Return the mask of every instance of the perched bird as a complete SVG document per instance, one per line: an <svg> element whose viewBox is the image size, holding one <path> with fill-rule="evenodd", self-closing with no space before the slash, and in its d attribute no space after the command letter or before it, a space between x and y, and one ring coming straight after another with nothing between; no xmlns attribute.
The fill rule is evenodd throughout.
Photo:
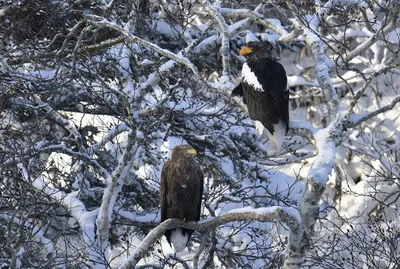
<svg viewBox="0 0 400 269"><path fill-rule="evenodd" d="M287 86L287 79L285 70L282 65L271 58L270 52L263 43L252 41L240 50L240 55L247 55L247 61L243 64L242 71L242 82L232 91L231 95L243 97L243 101L247 106L250 118L255 121L256 128L262 134L264 127L268 130L269 134L277 150L281 148L284 137L287 133L289 120L289 92Z"/></svg>
<svg viewBox="0 0 400 269"><path fill-rule="evenodd" d="M200 220L201 208L201 203L203 191L203 174L200 166L194 157L197 154L195 149L188 145L181 145L174 148L171 159L164 164L161 175L161 221L171 218L177 218L186 221L196 221ZM168 230L164 233L168 242L173 245L176 251L182 251L186 246L194 230L180 228Z"/></svg>

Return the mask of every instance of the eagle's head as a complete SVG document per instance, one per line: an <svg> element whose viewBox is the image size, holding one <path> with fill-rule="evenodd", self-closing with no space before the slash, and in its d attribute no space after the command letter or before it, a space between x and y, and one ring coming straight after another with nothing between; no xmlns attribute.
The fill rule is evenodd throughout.
<svg viewBox="0 0 400 269"><path fill-rule="evenodd" d="M275 60L280 57L279 56L279 55L276 48L268 42L264 42L252 41L248 43L247 44L247 45L241 48L240 52L240 56L246 56L249 60L253 59L264 58L270 58Z"/></svg>
<svg viewBox="0 0 400 269"><path fill-rule="evenodd" d="M188 145L179 145L174 148L172 155L172 159L176 158L181 156L181 157L185 156L186 157L192 157L196 155L197 153L197 152L192 146Z"/></svg>

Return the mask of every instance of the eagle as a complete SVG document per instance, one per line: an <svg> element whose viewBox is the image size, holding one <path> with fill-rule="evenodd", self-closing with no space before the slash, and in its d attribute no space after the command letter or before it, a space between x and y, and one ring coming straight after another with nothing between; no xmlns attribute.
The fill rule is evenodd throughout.
<svg viewBox="0 0 400 269"><path fill-rule="evenodd" d="M175 218L187 221L200 221L201 205L203 190L203 174L200 166L195 158L196 150L189 145L181 145L174 148L170 162L166 161L163 167L161 175L161 188L160 192L161 208L161 221L171 218ZM173 245L176 251L180 252L185 248L194 230L180 228L167 230L164 235L166 236L168 243Z"/></svg>
<svg viewBox="0 0 400 269"><path fill-rule="evenodd" d="M242 79L240 84L232 91L231 96L236 96L243 97L243 101L247 106L250 118L255 121L256 128L262 134L265 129L268 129L268 134L272 139L272 141L278 150L281 148L284 137L287 133L289 120L289 92L287 86L287 79L284 67L278 62L271 58L270 52L264 44L256 41L250 42L240 50L240 56L245 55L247 59L242 68Z"/></svg>

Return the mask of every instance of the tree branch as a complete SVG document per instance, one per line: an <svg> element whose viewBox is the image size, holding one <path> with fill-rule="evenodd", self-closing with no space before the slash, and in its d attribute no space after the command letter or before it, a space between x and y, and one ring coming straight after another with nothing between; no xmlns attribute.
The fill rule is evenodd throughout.
<svg viewBox="0 0 400 269"><path fill-rule="evenodd" d="M256 11L254 11L246 9L235 9L233 10L229 8L221 8L220 11L224 16L231 17L241 17L248 18L256 22L261 24L267 28L272 30L281 35L282 36L288 36L289 34L283 26L277 23L279 21L275 20L271 20L267 19L261 14Z"/></svg>
<svg viewBox="0 0 400 269"><path fill-rule="evenodd" d="M397 95L392 101L392 102L387 105L368 114L364 115L356 115L354 114L350 116L350 123L348 127L351 128L352 128L380 114L393 109L400 101L400 95Z"/></svg>
<svg viewBox="0 0 400 269"><path fill-rule="evenodd" d="M196 78L200 82L204 82L197 68L189 59L184 56L173 53L171 51L160 48L159 46L153 43L147 41L137 36L133 35L125 30L121 27L117 25L112 23L105 19L101 17L93 15L86 15L90 20L93 25L110 28L122 34L127 42L136 43L143 46L151 49L166 57L186 66L191 70Z"/></svg>
<svg viewBox="0 0 400 269"><path fill-rule="evenodd" d="M217 22L222 33L222 40L221 45L222 43L221 50L220 48L222 58L223 70L222 75L227 77L229 80L230 68L230 50L229 41L228 30L228 26L224 18L219 11L220 7L217 11L216 8L212 7L208 0L203 0L203 5L205 8Z"/></svg>
<svg viewBox="0 0 400 269"><path fill-rule="evenodd" d="M140 246L120 265L119 269L124 269L133 268L144 256L158 239L163 235L166 230L173 228L181 227L198 231L203 232L223 224L235 221L257 221L262 222L281 221L286 224L291 231L288 246L288 250L295 249L299 246L302 240L303 232L299 214L296 209L289 207L279 207L251 209L234 210L221 216L204 220L202 220L198 223L191 222L187 223L177 219L169 219L163 222L151 231L147 235Z"/></svg>

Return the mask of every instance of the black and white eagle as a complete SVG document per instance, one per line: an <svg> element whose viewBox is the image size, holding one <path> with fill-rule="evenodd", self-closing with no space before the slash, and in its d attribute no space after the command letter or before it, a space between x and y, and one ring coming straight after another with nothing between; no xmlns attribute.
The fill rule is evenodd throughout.
<svg viewBox="0 0 400 269"><path fill-rule="evenodd" d="M161 186L160 190L161 210L161 221L171 218L177 218L186 221L200 221L201 205L203 190L203 174L200 166L195 158L196 150L188 145L181 145L174 148L171 159L164 164L161 175ZM165 233L168 243L173 245L176 251L182 251L186 246L194 230L190 230L183 228L169 229Z"/></svg>
<svg viewBox="0 0 400 269"><path fill-rule="evenodd" d="M287 79L284 67L279 63L271 58L270 52L266 46L260 42L252 41L240 50L240 56L245 55L247 59L242 68L242 82L232 91L231 95L236 96L243 97L243 101L247 106L250 118L255 121L256 129L262 134L266 127L272 140L276 148L280 150L284 138L288 131L289 115L289 92L287 86Z"/></svg>

